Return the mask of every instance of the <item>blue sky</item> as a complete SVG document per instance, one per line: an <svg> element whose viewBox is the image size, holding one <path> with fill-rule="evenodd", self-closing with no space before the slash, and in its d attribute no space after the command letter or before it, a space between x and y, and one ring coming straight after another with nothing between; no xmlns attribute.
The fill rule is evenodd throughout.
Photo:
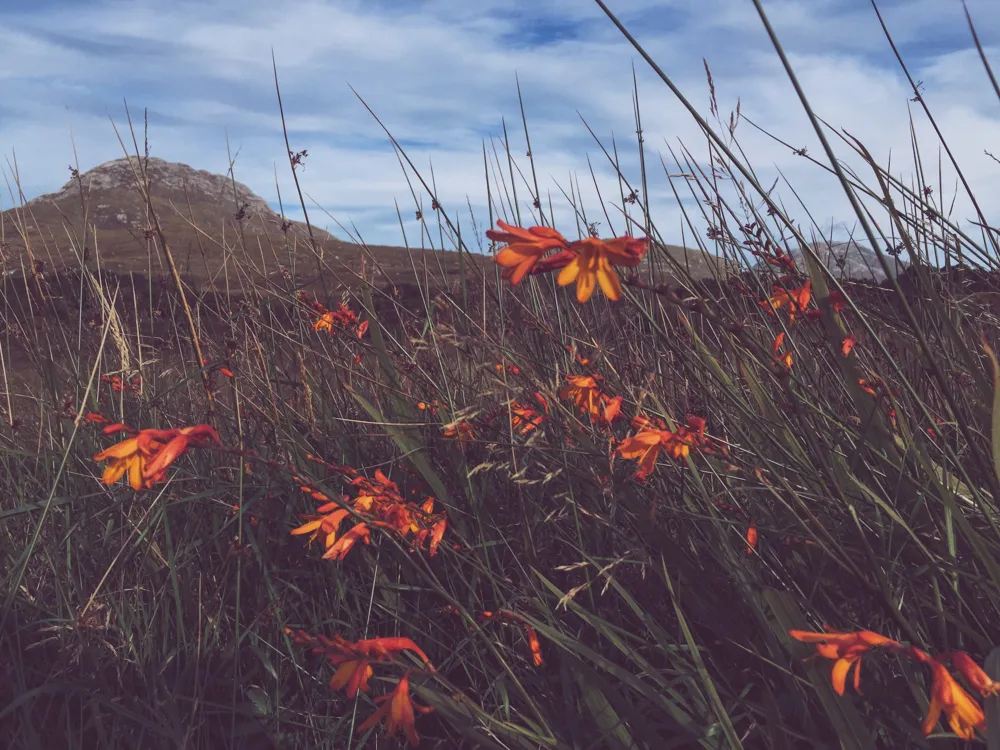
<svg viewBox="0 0 1000 750"><path fill-rule="evenodd" d="M585 208L597 211L588 155L603 195L618 195L613 172L579 117L583 117L606 144L615 134L627 176L639 182L630 89L633 62L638 72L654 216L666 240L684 240L681 217L659 159L681 143L700 159L705 143L696 126L594 3L584 0L117 0L6 0L0 19L0 171L0 207L9 208L14 155L26 198L55 190L68 180L74 144L82 170L123 155L110 121L125 125L124 101L137 119L149 108L151 154L219 173L227 170L227 139L236 158L235 176L269 201L276 202L275 172L286 206L292 194L270 64L273 47L294 150L310 152L301 176L313 221L344 237L336 222L356 229L370 243L401 244L394 204L398 200L411 242L419 242L413 199L387 138L349 89L350 84L367 100L423 171L432 164L439 197L451 214L470 226L469 203L480 226L487 220L482 143L499 137L506 117L514 154L526 169L515 78L519 76L542 192L552 196L558 226L574 234L573 213L562 196L573 173L580 182ZM877 158L904 176L911 172L908 110L913 110L926 164L937 165L937 147L885 42L868 0L765 0L766 7L818 115L862 139ZM692 101L707 113L708 95L702 58L711 68L724 118L740 98L742 112L787 142L821 152L749 0L608 0L609 5ZM1000 166L984 155L986 149L1000 157L1000 105L976 57L958 0L886 0L880 5L899 46L989 215L998 219L994 195L1000 194ZM824 172L743 124L736 133L765 184L783 174L824 226L849 231L847 204ZM1000 2L967 0L995 68L1000 73ZM955 203L955 218L972 217L962 198ZM787 203L795 200L788 189L778 186Z"/></svg>

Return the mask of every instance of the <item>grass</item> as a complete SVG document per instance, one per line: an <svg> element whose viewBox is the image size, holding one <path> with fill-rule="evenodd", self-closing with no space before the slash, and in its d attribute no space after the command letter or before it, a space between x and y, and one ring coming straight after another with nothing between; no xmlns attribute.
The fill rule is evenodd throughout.
<svg viewBox="0 0 1000 750"><path fill-rule="evenodd" d="M695 176L670 185L697 197L709 249L744 271L706 283L665 251L645 200L655 175L648 159L634 185L624 173L596 209L575 203L581 237L598 214L653 240L648 262L624 276L621 301L597 294L583 305L550 274L534 274L515 287L468 252L483 238L460 235L453 216L400 149L429 236L460 250L463 275L444 279L416 252L407 290L372 284L367 266L337 300L304 293L294 278L253 273L239 265L248 248L229 255L238 287L207 292L174 275L166 285L108 272L96 258L42 276L4 277L0 368L4 386L0 432L0 728L16 748L288 748L393 746L383 727L361 729L379 697L408 684L415 701L435 709L414 721L424 746L507 748L901 748L948 744L948 722L920 731L935 685L927 660L961 649L982 662L993 650L1000 599L1000 413L995 229L973 235L949 218L942 192L919 171L905 183L818 120L799 91L827 152L813 163L835 175L854 206L862 232L887 267L898 254L910 268L881 287L841 283L810 256L795 269L781 265L782 249L807 248L817 225L796 220L762 186L714 102L708 119L693 108L724 181L684 151L669 170ZM87 413L143 430L210 424L221 438L189 446L160 481L140 490L104 482L94 455L118 441ZM490 217L526 227L549 223L530 160L514 159L519 147L486 155ZM894 643L864 655L863 695L834 691L829 663L788 633L824 627L881 633ZM435 555L413 538L430 519L412 510L408 534L372 523L373 510L356 500L379 472L398 485L395 510L431 497L448 524ZM432 668L408 646L376 659L369 689L351 697L328 686L338 650L311 638L406 639L428 656ZM337 560L322 560L324 541L288 533L317 511L317 498L348 510L342 531L364 521L372 532ZM643 431L635 416L659 419L669 436L648 477L637 478L628 443ZM621 418L603 424L573 403L565 384L590 374L606 401L620 396ZM169 260L171 236L147 198L158 253ZM323 332L314 323L341 301L352 311ZM846 172L835 146L865 160L868 175ZM670 455L684 424L690 452ZM704 439L689 415L706 420Z"/></svg>

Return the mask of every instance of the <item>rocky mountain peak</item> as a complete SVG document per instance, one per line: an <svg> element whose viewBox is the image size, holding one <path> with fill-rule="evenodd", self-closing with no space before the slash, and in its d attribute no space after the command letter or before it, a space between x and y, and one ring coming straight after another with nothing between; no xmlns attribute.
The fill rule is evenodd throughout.
<svg viewBox="0 0 1000 750"><path fill-rule="evenodd" d="M872 249L853 240L828 243L814 243L813 247L818 257L836 278L843 280L862 281L880 283L886 279L886 275L876 253ZM906 264L898 259L889 257L890 271L894 277L906 269ZM805 268L801 251L793 251L791 256Z"/></svg>
<svg viewBox="0 0 1000 750"><path fill-rule="evenodd" d="M826 266L834 277L842 281L866 282L880 284L887 278L876 253L872 249L853 240L832 242L816 242L812 244L813 249L821 262ZM789 252L801 272L806 272L807 267L802 250L798 248L792 248ZM897 276L906 269L907 264L899 259L890 257L889 264L892 275Z"/></svg>
<svg viewBox="0 0 1000 750"><path fill-rule="evenodd" d="M268 219L274 218L276 214L264 199L255 194L250 188L239 182L235 183L235 201L233 182L229 177L193 168L183 163L171 162L155 157L150 157L144 160L153 195L165 196L185 195L196 202L204 201L214 204L245 205L245 215L259 215ZM114 190L135 190L136 156L107 161L80 175L85 192L98 193ZM57 202L69 198L79 200L79 181L74 176L57 191L40 196L30 203Z"/></svg>
<svg viewBox="0 0 1000 750"><path fill-rule="evenodd" d="M279 251L282 256L274 263L315 268L316 252L345 250L346 244L314 225L311 235L304 223L284 219L247 186L224 174L217 174L153 157L141 159L149 180L151 202L159 223L184 272L211 276L219 271L235 249L268 247L272 260ZM61 188L28 201L23 209L12 209L0 213L0 226L6 227L4 248L0 249L0 263L20 267L19 256L30 254L30 248L44 248L54 267L78 265L81 251L99 258L104 268L115 273L148 273L160 263L152 245L149 207L136 185L137 160L134 156L106 162L69 179ZM273 273L286 273L275 266ZM259 259L259 249L252 256Z"/></svg>

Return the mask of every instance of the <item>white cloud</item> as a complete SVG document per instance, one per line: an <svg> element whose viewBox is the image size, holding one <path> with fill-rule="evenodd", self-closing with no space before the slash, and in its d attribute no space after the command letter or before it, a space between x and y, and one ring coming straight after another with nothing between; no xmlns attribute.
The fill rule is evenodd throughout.
<svg viewBox="0 0 1000 750"><path fill-rule="evenodd" d="M486 222L482 143L492 152L505 117L517 163L527 171L514 76L520 77L541 190L560 206L556 215L569 229L575 225L558 188L576 173L590 217L599 215L587 160L589 154L605 198L618 202L618 187L608 163L580 120L578 111L608 147L613 131L628 178L639 183L631 95L631 64L638 70L651 199L665 238L681 240L680 217L659 164L660 153L675 170L665 146L683 141L699 159L705 143L695 124L595 4L568 0L458 0L335 2L228 0L214 3L100 0L8 11L0 22L0 44L7 53L0 69L6 95L0 106L0 150L17 154L21 179L28 197L56 189L67 180L72 154L70 123L83 169L122 155L107 115L123 128L126 98L137 121L148 106L153 154L217 172L226 171L226 134L237 157L236 177L269 200L276 201L275 166L286 207L293 196L270 66L274 49L293 149L310 151L301 177L305 191L347 227L354 221L368 242L394 244L401 240L393 200L413 229L413 200L387 138L348 88L348 82L373 107L422 171L432 162L440 200L468 227L467 199ZM856 0L771 0L765 6L817 114L862 139L880 161L892 154L894 171L911 169L908 116L912 110L928 158L936 164L937 147L867 3ZM740 0L666 1L612 0L608 3L703 114L709 99L702 58L710 64L724 117L740 97L742 112L786 142L821 157L820 147L751 5ZM984 149L1000 150L1000 106L985 80L958 4L927 0L894 0L882 4L888 24L975 188L986 198L997 192L1000 167L982 155ZM846 202L825 172L742 123L737 132L762 182L769 186L781 169L822 223L851 221ZM969 0L984 41L1000 33L1000 8L991 0ZM316 207L309 216L339 233ZM840 143L836 145L850 165L860 165ZM972 215L960 200L957 215Z"/></svg>

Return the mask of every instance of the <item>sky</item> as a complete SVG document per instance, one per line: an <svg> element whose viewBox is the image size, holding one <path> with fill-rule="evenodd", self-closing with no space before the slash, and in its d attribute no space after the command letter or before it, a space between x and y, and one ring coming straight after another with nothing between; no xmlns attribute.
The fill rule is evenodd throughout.
<svg viewBox="0 0 1000 750"><path fill-rule="evenodd" d="M597 198L621 206L618 182L605 151L616 144L621 168L629 182L640 184L632 91L634 66L638 83L651 213L664 240L691 245L706 232L697 201L670 155L686 148L705 169L706 144L697 124L592 0L5 0L0 18L0 208L11 208L14 172L27 199L59 189L77 160L82 171L124 155L114 128L127 132L126 102L135 123L148 111L150 155L225 174L233 154L235 177L278 208L279 188L287 216L299 219L275 91L273 51L292 151L309 151L299 172L311 221L339 236L379 244L440 242L437 232L422 239L411 184L429 217L431 200L401 164L384 131L361 102L362 97L395 137L474 249L489 219L483 150L500 156L505 171L504 123L516 166L530 175L518 96L519 85L544 207L552 206L557 227L575 237L577 221L567 197L571 184L603 237L624 232L624 222L613 205L605 218ZM710 116L705 64L710 67L722 120L735 108L787 146L742 121L734 133L763 185L770 186L808 232L810 218L840 239L856 228L843 193L822 168L793 153L793 146L822 159L822 150L750 0L606 0L610 8L703 115ZM863 141L873 156L909 183L912 177L911 120L919 139L924 167L937 178L940 149L878 25L870 0L764 0L764 7L817 115ZM1000 103L978 59L959 0L882 0L880 7L896 43L991 222L999 225L1000 165L984 153L1000 154ZM1000 2L967 0L992 64L1000 75ZM970 202L960 193L950 210L960 224L974 218ZM531 197L522 182L516 191L524 225L532 223ZM954 171L942 166L945 201L952 205ZM851 165L862 167L840 140L834 146Z"/></svg>

